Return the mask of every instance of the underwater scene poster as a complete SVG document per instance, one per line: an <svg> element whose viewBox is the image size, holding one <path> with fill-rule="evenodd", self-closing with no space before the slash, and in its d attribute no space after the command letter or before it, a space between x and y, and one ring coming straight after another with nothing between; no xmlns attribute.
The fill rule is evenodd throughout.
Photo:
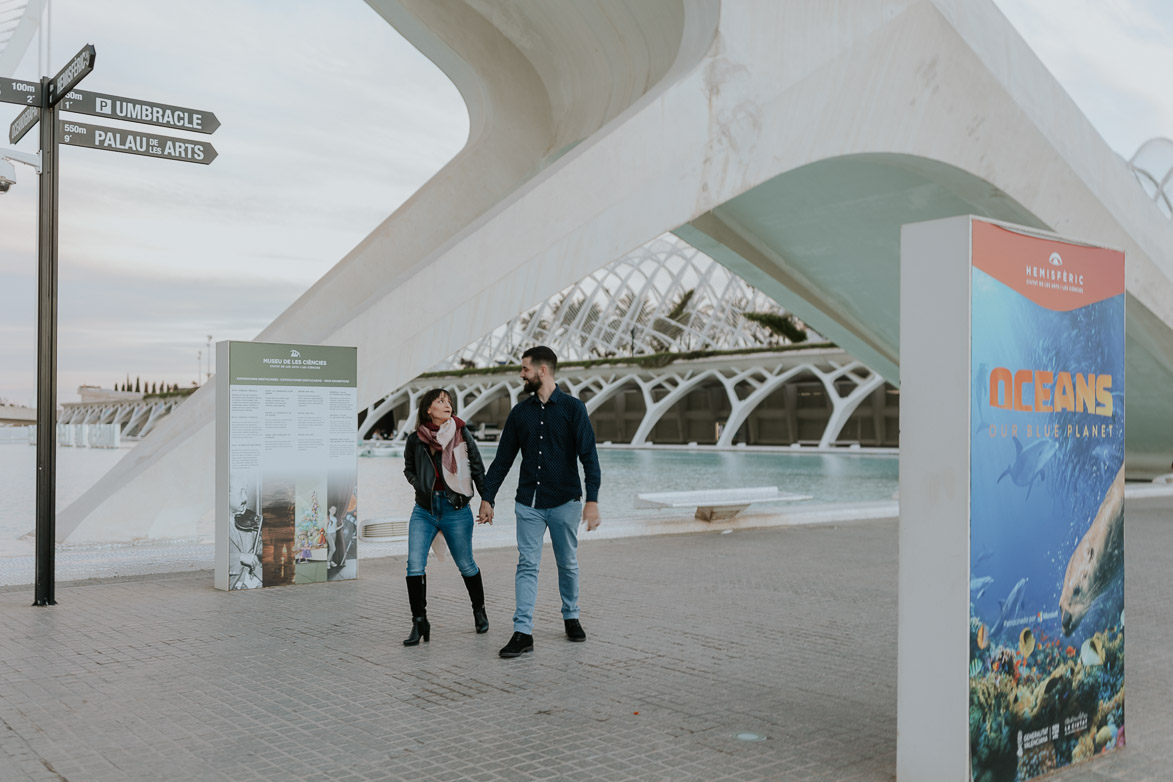
<svg viewBox="0 0 1173 782"><path fill-rule="evenodd" d="M976 782L1020 782L1124 747L1124 256L1121 252L1033 236L974 219L972 224L971 337L969 742L972 779Z"/></svg>

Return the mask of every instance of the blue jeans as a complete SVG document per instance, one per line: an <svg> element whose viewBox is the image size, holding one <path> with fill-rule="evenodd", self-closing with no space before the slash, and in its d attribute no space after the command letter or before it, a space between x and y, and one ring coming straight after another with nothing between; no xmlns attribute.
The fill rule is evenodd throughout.
<svg viewBox="0 0 1173 782"><path fill-rule="evenodd" d="M432 510L415 504L409 520L407 576L424 576L430 547L437 533L442 533L455 563L463 576L474 576L480 571L472 555L472 531L474 522L471 509L468 505L457 511L447 499L445 492L432 492ZM432 515L433 508L438 515Z"/></svg>
<svg viewBox="0 0 1173 782"><path fill-rule="evenodd" d="M536 509L520 503L515 504L518 562L515 580L516 611L513 619L515 631L532 635L533 614L538 588L538 574L545 532L548 528L559 574L559 587L562 603L562 615L564 619L579 618L578 598L579 588L577 556L577 530L582 516L582 507L580 501L570 501L557 507L546 509Z"/></svg>

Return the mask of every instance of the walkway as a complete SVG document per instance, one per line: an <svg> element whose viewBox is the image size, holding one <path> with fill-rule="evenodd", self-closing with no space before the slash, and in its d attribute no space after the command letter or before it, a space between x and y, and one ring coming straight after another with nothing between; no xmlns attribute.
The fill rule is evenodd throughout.
<svg viewBox="0 0 1173 782"><path fill-rule="evenodd" d="M481 550L493 630L475 636L461 581L450 561L433 568L430 581L431 643L411 650L399 645L407 629L402 557L363 561L360 581L229 594L214 591L210 571L61 584L54 609L33 609L29 586L0 588L0 777L4 780L493 780L893 780L895 765L896 524L877 522L588 541L580 547L586 644L568 644L560 632L553 561L546 550L533 655L505 662L495 655L510 633L513 553L507 549ZM1168 511L1128 513L1129 749L1062 777L1066 781L1167 779L1173 763L1173 689L1169 682L1173 644L1166 574L1173 569L1173 530ZM765 742L743 742L733 736L743 730L766 735Z"/></svg>

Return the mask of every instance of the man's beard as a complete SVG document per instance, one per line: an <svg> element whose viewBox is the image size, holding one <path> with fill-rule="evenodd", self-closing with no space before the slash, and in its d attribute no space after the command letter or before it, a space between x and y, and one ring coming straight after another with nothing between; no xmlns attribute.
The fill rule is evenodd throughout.
<svg viewBox="0 0 1173 782"><path fill-rule="evenodd" d="M537 393L541 387L541 380L536 378L524 381L524 392L532 394Z"/></svg>

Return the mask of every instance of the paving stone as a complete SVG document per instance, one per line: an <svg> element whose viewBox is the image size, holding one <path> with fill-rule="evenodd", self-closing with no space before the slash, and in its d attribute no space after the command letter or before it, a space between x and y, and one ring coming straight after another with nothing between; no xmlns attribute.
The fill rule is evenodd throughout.
<svg viewBox="0 0 1173 782"><path fill-rule="evenodd" d="M401 556L364 561L361 580L226 594L213 589L209 570L58 584L56 607L30 608L31 587L0 587L0 780L92 782L139 780L659 780L788 780L886 782L894 779L896 730L896 524L852 524L584 541L580 548L584 645L567 642L562 627L553 558L546 551L535 620L535 653L503 661L496 654L511 634L513 551L479 550L492 631L475 635L463 583L451 562L432 563L429 576L430 643L403 648L409 625ZM1115 756L1067 771L1062 780L1168 780L1173 766L1173 693L1167 673L1173 665L1173 636L1166 574L1173 568L1173 528L1167 512L1128 512L1129 748ZM764 733L765 742L739 742L738 731Z"/></svg>

